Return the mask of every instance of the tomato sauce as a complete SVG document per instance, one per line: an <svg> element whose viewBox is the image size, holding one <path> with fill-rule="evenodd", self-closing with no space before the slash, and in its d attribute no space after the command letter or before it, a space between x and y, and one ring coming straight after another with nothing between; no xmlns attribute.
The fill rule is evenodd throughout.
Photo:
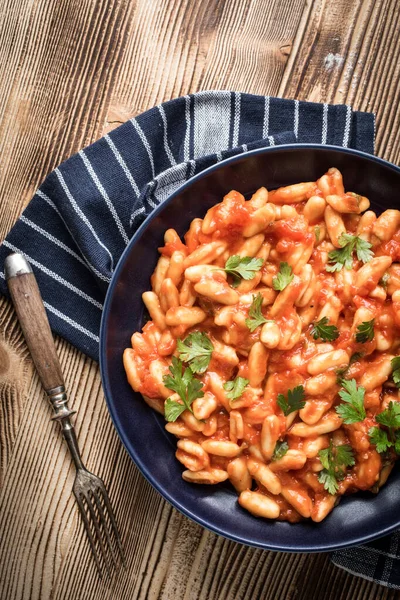
<svg viewBox="0 0 400 600"><path fill-rule="evenodd" d="M163 255L164 256L171 257L174 251L181 251L185 253L186 254L188 253L188 249L186 245L181 242L180 240L175 240L177 241L165 243L165 246L158 248L159 253Z"/></svg>

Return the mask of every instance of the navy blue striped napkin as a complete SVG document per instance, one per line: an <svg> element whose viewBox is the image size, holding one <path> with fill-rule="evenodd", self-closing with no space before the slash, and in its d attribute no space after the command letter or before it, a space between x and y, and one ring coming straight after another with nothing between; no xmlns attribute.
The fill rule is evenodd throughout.
<svg viewBox="0 0 400 600"><path fill-rule="evenodd" d="M157 205L163 201L183 183L206 168L228 157L256 148L292 142L331 144L374 153L374 115L353 111L351 106L320 104L224 91L217 92L209 91L186 96L162 104L129 121L70 158L51 173L37 191L33 198L0 247L0 266L11 251L22 252L32 265L44 300L52 330L93 359L98 360L99 328L104 297L114 269L135 230ZM352 572L392 587L400 587L399 534L391 536L365 546L335 553L334 562ZM0 293L8 295L3 273L0 269Z"/></svg>

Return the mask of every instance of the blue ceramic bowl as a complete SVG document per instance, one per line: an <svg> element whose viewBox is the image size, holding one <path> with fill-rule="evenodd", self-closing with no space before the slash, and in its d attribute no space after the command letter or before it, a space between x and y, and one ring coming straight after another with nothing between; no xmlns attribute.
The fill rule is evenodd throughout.
<svg viewBox="0 0 400 600"><path fill-rule="evenodd" d="M150 277L158 258L157 247L163 246L163 233L171 226L183 235L193 218L202 216L232 188L247 195L263 185L270 189L302 181L314 181L333 165L343 172L345 187L371 199L372 209L378 212L397 205L400 187L400 169L380 159L357 151L317 145L290 145L257 150L226 160L197 175L155 210L134 235L115 270L105 303L101 328L100 366L107 404L116 429L128 452L143 474L162 496L183 513L201 525L232 540L265 549L294 552L326 551L358 544L389 533L400 526L400 470L395 468L388 482L376 497L369 492L345 497L337 508L321 523L305 522L294 524L257 519L239 506L236 491L227 483L211 486L190 484L181 479L183 467L175 458L176 439L165 431L163 418L148 407L138 393L134 393L127 382L122 362L123 350L130 345L131 333L141 329L144 310L140 294L150 288Z"/></svg>

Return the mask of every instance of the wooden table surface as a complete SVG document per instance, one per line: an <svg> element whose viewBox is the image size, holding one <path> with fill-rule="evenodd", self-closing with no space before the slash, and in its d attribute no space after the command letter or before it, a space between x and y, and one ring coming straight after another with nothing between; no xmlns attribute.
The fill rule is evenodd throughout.
<svg viewBox="0 0 400 600"><path fill-rule="evenodd" d="M45 176L61 161L129 118L167 99L204 89L226 89L326 102L346 103L377 114L376 154L400 164L400 2L390 0L0 0L0 240L7 233ZM71 491L75 471L41 388L10 303L1 298L0 307L0 600L27 599L207 599L384 599L395 598L397 593L349 574L332 565L327 554L279 554L248 548L212 534L184 517L163 500L143 478L123 448L113 428L103 397L98 365L58 338L56 342L76 418L77 433L87 467L104 478L109 488L127 555L127 570L100 583Z"/></svg>

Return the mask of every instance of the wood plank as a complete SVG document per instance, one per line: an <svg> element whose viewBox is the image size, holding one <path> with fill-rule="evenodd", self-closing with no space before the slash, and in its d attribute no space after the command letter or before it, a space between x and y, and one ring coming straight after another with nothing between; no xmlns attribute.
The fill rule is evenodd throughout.
<svg viewBox="0 0 400 600"><path fill-rule="evenodd" d="M310 10L306 15L305 31L298 31L290 60L279 90L280 95L318 101L352 104L355 109L376 113L376 151L379 156L398 164L400 160L399 125L400 121L400 94L399 75L400 45L399 41L400 21L400 4L395 0L384 0L377 2L370 0L360 0L350 3L346 0L337 0L334 5L326 0L318 0L310 4ZM337 18L346 13L346 19Z"/></svg>
<svg viewBox="0 0 400 600"><path fill-rule="evenodd" d="M310 3L303 0L224 0L163 0L88 0L84 3L68 0L3 0L5 18L0 23L0 137L2 164L0 171L0 237L4 237L39 183L58 163L122 121L162 101L201 89L228 89L324 101L351 102L359 109L377 111L377 146L379 154L394 161L400 161L399 6L396 0L316 0ZM0 599L85 599L168 598L306 600L313 597L339 600L395 598L397 593L349 574L331 564L327 554L299 555L265 552L236 544L206 531L170 507L142 477L120 444L112 425L102 395L98 366L58 339L57 346L76 417L77 433L86 465L107 482L127 553L128 569L113 576L111 582L99 581L71 491L73 478L71 462L43 394L9 302L0 299Z"/></svg>
<svg viewBox="0 0 400 600"><path fill-rule="evenodd" d="M2 488L8 463L13 450L27 393L27 388L33 371L31 362L28 358L28 352L23 340L22 334L16 323L15 314L10 304L4 302L4 310L0 310L0 320L4 329L0 334L0 489Z"/></svg>
<svg viewBox="0 0 400 600"><path fill-rule="evenodd" d="M305 4L304 0L295 0L291 2L244 2L237 0L224 3L224 9L218 34L210 50L204 75L200 82L203 89L233 89L244 92L276 95L283 74L293 38L298 27Z"/></svg>

